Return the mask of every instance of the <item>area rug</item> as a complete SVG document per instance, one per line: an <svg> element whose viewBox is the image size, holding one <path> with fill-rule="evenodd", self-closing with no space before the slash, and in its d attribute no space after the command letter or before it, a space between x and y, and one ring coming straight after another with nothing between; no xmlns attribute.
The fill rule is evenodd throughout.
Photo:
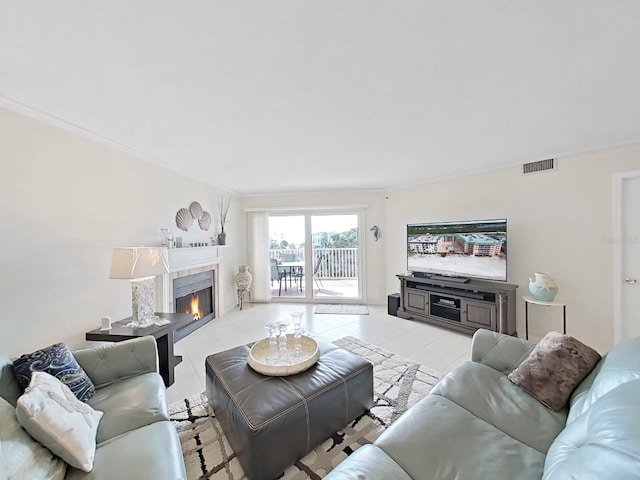
<svg viewBox="0 0 640 480"><path fill-rule="evenodd" d="M331 314L354 315L368 315L369 313L368 307L365 305L341 304L317 304L314 310L314 314Z"/></svg>
<svg viewBox="0 0 640 480"><path fill-rule="evenodd" d="M411 406L424 397L441 377L438 373L385 350L352 337L346 337L332 343L353 352L370 361L374 366L374 405L369 412L352 422L286 470L281 478L287 480L316 480L321 478L356 449L375 440L381 432ZM179 433L189 480L206 479L243 480L247 479L219 424L204 395L200 394L169 405L171 420Z"/></svg>

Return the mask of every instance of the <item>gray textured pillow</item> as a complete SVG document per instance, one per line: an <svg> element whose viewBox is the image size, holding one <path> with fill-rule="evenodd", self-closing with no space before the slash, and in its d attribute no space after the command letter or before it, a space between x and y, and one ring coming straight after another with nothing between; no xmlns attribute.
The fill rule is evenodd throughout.
<svg viewBox="0 0 640 480"><path fill-rule="evenodd" d="M598 352L570 336L556 332L549 332L534 348L528 357L514 370L508 375L508 379L552 410L557 411L564 407L576 387L591 371L599 361L601 357Z"/></svg>

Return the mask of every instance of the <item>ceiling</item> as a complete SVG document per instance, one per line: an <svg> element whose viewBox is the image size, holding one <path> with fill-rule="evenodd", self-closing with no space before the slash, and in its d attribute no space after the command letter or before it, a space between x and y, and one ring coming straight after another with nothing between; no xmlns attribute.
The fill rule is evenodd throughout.
<svg viewBox="0 0 640 480"><path fill-rule="evenodd" d="M500 0L446 1L423 0L219 1L116 0L105 2L80 0L30 1L0 0L0 105L61 123L149 160L240 194L392 188L505 166L640 141L640 3L636 0Z"/></svg>

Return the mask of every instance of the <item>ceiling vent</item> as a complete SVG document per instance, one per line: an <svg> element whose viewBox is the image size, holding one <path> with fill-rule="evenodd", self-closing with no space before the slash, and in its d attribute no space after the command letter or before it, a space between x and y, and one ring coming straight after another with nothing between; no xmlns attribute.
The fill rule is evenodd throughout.
<svg viewBox="0 0 640 480"><path fill-rule="evenodd" d="M547 159L523 164L522 171L523 175L545 172L543 171L556 170L556 164L555 159L551 158L552 159Z"/></svg>

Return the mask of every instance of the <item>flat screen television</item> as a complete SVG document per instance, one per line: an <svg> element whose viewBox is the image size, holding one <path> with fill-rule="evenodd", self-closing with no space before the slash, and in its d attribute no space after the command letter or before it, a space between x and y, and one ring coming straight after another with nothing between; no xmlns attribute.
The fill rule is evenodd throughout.
<svg viewBox="0 0 640 480"><path fill-rule="evenodd" d="M507 281L507 219L497 219L495 220L481 220L454 222L418 223L407 225L407 269L417 275L450 277L451 280L465 281L469 278L503 281Z"/></svg>

